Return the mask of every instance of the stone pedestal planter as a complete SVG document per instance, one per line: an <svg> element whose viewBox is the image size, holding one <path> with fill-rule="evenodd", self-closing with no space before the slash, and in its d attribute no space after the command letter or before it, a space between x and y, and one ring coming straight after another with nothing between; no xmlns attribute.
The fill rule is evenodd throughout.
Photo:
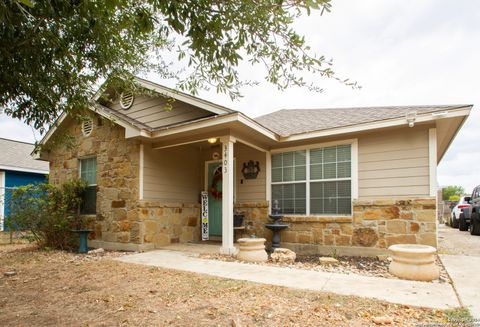
<svg viewBox="0 0 480 327"><path fill-rule="evenodd" d="M389 247L389 251L391 252L392 261L389 267L389 272L396 276L404 279L422 281L430 281L439 278L439 268L435 264L435 257L436 249L433 247L425 245L411 244L397 244Z"/></svg>
<svg viewBox="0 0 480 327"><path fill-rule="evenodd" d="M238 260L249 262L266 262L268 259L268 255L265 250L265 246L264 244L266 240L265 238L241 238L237 241L239 245L239 251L236 256Z"/></svg>

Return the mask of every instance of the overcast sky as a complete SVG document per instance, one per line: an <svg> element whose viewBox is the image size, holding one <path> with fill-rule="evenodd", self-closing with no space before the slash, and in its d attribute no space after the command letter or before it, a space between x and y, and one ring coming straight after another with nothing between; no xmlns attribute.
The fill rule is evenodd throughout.
<svg viewBox="0 0 480 327"><path fill-rule="evenodd" d="M360 82L362 90L353 90L334 81L320 80L320 84L326 90L320 94L297 88L281 92L263 82L259 87L243 89L243 98L233 103L226 97L207 92L201 93L201 97L243 112L248 115L254 117L283 108L309 108L388 105L439 104L480 104L480 2L476 0L390 0L334 1L332 11L321 16L317 14L299 20L296 24L297 28L316 52L334 60L334 69L338 75ZM480 171L477 164L480 160L480 148L477 143L480 135L480 126L474 123L480 119L478 108L474 107L471 115L451 146L438 168L439 185L462 185L469 193L480 181ZM34 142L35 138L31 128L19 122L0 115L0 136L20 140ZM263 75L256 69L242 67L242 76L261 80Z"/></svg>

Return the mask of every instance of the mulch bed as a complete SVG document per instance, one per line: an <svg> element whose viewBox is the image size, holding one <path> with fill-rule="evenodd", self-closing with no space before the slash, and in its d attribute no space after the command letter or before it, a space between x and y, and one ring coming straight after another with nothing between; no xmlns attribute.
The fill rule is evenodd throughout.
<svg viewBox="0 0 480 327"><path fill-rule="evenodd" d="M376 257L363 257L341 256L335 258L339 261L339 265L323 265L319 263L320 255L310 255L308 256L298 256L294 264L272 262L270 258L268 262L262 263L248 263L251 264L255 264L291 268L310 270L316 271L349 274L357 274L365 276L378 277L393 279L399 279L388 272L389 259L382 260ZM201 254L200 257L204 259L220 260L222 261L241 262L232 257L219 254ZM431 282L435 283L451 283L450 278L437 256L437 264L440 268L440 278Z"/></svg>

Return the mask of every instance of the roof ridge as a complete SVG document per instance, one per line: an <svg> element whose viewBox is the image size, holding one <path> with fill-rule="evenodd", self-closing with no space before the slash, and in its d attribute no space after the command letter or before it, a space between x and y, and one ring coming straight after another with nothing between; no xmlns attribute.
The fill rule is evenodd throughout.
<svg viewBox="0 0 480 327"><path fill-rule="evenodd" d="M437 108L450 107L454 108L469 107L474 105L472 104L434 104L430 105L388 105L370 106L348 107L333 107L311 108L286 108L272 112L270 113L276 113L281 111L308 110L331 110L354 109L388 109L411 108Z"/></svg>

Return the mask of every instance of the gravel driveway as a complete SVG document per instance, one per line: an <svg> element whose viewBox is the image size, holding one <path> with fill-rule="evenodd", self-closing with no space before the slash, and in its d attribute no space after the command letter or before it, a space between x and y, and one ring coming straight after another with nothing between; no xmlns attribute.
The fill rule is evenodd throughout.
<svg viewBox="0 0 480 327"><path fill-rule="evenodd" d="M480 256L480 236L473 236L468 232L462 232L456 229L440 224L439 226L438 241L439 253L446 254L457 255Z"/></svg>

